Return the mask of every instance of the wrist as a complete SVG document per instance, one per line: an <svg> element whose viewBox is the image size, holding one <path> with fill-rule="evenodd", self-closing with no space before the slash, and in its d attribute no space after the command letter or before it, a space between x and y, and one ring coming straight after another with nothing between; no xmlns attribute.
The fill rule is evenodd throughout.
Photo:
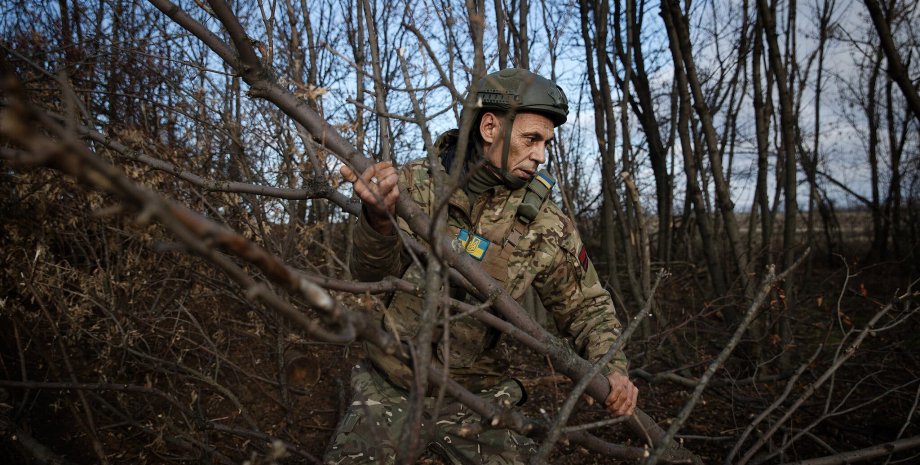
<svg viewBox="0 0 920 465"><path fill-rule="evenodd" d="M365 205L363 209L363 215L366 222L374 231L383 236L389 236L394 234L394 225L388 216L382 216L373 212Z"/></svg>

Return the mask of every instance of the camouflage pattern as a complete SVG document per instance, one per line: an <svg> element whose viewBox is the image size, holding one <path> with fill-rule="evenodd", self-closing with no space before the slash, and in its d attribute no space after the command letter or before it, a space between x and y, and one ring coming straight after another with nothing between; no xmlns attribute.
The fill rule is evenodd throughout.
<svg viewBox="0 0 920 465"><path fill-rule="evenodd" d="M599 359L619 336L621 328L609 294L601 285L593 265L583 253L583 244L573 223L554 202L546 200L514 248L503 270L485 267L520 303L528 286L533 286L547 311L555 320L557 326L582 356L591 361ZM479 195L474 206L470 204L468 197L462 190L455 191L449 201L448 225L452 231L465 229L489 239L499 249L514 226L517 209L527 189L509 190L500 186ZM362 214L355 231L351 270L357 278L366 281L375 281L389 275L400 276L419 285L423 284L423 273L401 246L398 235L381 236L368 225ZM492 330L470 316L450 323L450 354L445 354L441 344L437 353L442 362L448 361L452 376L489 373L499 375L504 370L487 353L497 337ZM399 183L417 204L430 215L436 207L433 180L426 158L408 163L400 171ZM397 330L403 339L415 336L421 310L421 296L397 291L382 315L388 327ZM627 360L621 350L607 366L607 372L627 373ZM406 223L399 218L399 227L407 234L412 234ZM433 168L443 172L444 168L439 164Z"/></svg>
<svg viewBox="0 0 920 465"><path fill-rule="evenodd" d="M373 368L360 363L353 369L351 382L352 401L341 421L322 461L328 465L365 464L395 464L399 439L408 411L408 392L392 385ZM529 456L536 452L534 444L530 439L505 429L485 429L474 436L464 431L464 426L482 424L481 417L458 402L445 398L439 409L437 419L424 418L421 429L428 451L454 464L492 464L499 465L524 464ZM481 397L503 405L515 405L521 401L523 393L517 382L510 380L477 392ZM434 411L436 399L431 397L425 399L426 411Z"/></svg>
<svg viewBox="0 0 920 465"><path fill-rule="evenodd" d="M573 223L552 200L544 200L533 220L522 226L515 217L528 188L510 190L501 185L479 195L473 206L464 190L455 191L449 200L448 227L455 236L463 228L492 242L481 265L521 303L527 288L532 285L559 328L581 355L592 362L602 357L620 334L621 326L615 315L611 297L601 285ZM412 370L400 361L368 345L368 355L374 366L353 372L354 401L338 427L325 463L393 463ZM504 358L492 353L500 333L469 316L449 323L435 335L437 360L448 367L451 377L471 390L495 401L509 392L514 403L524 395L516 382L507 378ZM431 434L428 448L439 451L453 463L522 463L534 452L530 440L505 430L488 431L471 440L453 434L455 426L480 421L478 416L456 402L443 407L436 423L422 428ZM390 275L401 276L420 287L424 281L423 272L400 244L399 234L384 237L372 229L361 214L354 235L354 251L350 265L355 278L373 282ZM416 335L422 309L422 296L396 291L381 314L381 324L406 341ZM425 159L404 165L399 174L399 186L430 216L436 207L432 173ZM606 371L626 373L627 361L621 350L608 365ZM414 234L401 218L398 225L404 234ZM445 344L442 334L450 334L449 344ZM457 253L466 253L458 243ZM431 169L445 171L440 164ZM515 244L505 246L513 236Z"/></svg>

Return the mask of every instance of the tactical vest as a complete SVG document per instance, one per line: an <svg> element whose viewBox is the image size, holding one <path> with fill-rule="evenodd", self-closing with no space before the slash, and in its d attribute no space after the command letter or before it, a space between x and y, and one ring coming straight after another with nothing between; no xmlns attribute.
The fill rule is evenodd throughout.
<svg viewBox="0 0 920 465"><path fill-rule="evenodd" d="M478 224L470 224L468 228L449 223L448 231L454 239L454 249L459 252L465 252L480 262L483 269L507 290L513 277L509 276L509 263L522 237L526 235L531 224L537 217L555 184L555 180L544 170L540 170L526 187L523 196L512 192L502 208L502 212L514 211L511 221L483 221L482 214L471 219ZM501 373L483 369L485 365L477 367L476 363L483 352L497 342L498 332L469 316L449 323L450 344L445 344L439 330L433 340L437 341L437 357L442 364L448 362L453 377L469 387L490 385L500 381ZM402 339L412 338L417 331L423 304L423 296L397 291L384 312L383 323L388 330L397 332ZM377 367L396 385L407 389L412 381L412 370L394 357L385 355L373 346L368 344L368 355ZM420 285L425 281L418 265L411 265L402 278ZM431 175L421 179L409 179L416 187L430 189ZM463 298L464 292L453 296Z"/></svg>
<svg viewBox="0 0 920 465"><path fill-rule="evenodd" d="M508 280L508 263L521 238L525 235L530 225L535 219L555 184L555 180L543 170L539 170L527 186L523 197L515 210L514 219L509 228L504 224L491 223L494 227L486 227L480 235L468 230L455 227L449 227L449 231L454 239L455 251L466 251L470 256L479 261L485 271L507 288Z"/></svg>

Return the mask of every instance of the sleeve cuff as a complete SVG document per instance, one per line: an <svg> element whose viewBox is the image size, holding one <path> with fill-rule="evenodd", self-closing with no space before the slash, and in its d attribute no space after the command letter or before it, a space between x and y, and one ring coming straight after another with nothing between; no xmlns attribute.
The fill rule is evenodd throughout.
<svg viewBox="0 0 920 465"><path fill-rule="evenodd" d="M393 234L389 235L383 235L377 232L369 223L367 219L366 213L362 211L362 213L359 217L355 233L355 242L367 246L363 248L368 257L381 258L393 249L398 244L399 240L398 233L394 230ZM375 256L375 252L380 255Z"/></svg>
<svg viewBox="0 0 920 465"><path fill-rule="evenodd" d="M607 364L606 369L606 374L617 373L621 374L628 377L628 362L626 362L624 355L623 360L617 360L617 358Z"/></svg>

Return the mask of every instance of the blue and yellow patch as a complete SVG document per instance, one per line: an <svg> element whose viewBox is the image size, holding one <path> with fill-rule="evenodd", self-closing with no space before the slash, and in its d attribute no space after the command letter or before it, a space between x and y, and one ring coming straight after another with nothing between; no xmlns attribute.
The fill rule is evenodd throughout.
<svg viewBox="0 0 920 465"><path fill-rule="evenodd" d="M538 171L535 176L535 179L542 183L547 189L547 190L551 190L555 184L555 180L544 173L542 171Z"/></svg>
<svg viewBox="0 0 920 465"><path fill-rule="evenodd" d="M461 229L458 234L457 240L465 251L471 256L477 260L482 261L490 244L490 241L481 236L472 233L465 229Z"/></svg>

